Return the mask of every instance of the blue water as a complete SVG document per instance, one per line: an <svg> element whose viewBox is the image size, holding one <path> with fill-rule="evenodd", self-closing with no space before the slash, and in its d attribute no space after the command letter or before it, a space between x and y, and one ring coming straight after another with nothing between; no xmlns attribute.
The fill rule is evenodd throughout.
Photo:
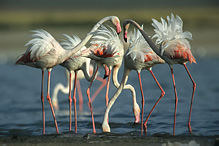
<svg viewBox="0 0 219 146"><path fill-rule="evenodd" d="M0 65L0 100L0 136L25 135L35 136L42 134L42 126L41 103L40 96L41 70L25 66L16 66L10 63ZM208 136L219 135L219 80L218 76L219 68L218 69L219 59L216 58L212 59L209 58L205 59L197 59L197 64L187 65L197 85L193 106L191 124L194 135L199 135ZM158 65L153 68L154 73L166 93L164 97L155 109L148 122L148 135L152 135L156 133L167 133L172 134L173 126L174 104L175 100L171 76L169 65ZM129 90L124 90L115 103L110 112L110 116L109 123L111 127L111 132L121 134L133 134L140 135L140 124L134 125L134 118L132 110L132 99ZM187 126L192 90L192 83L183 66L175 65L174 70L179 101L178 106L176 124L176 135L190 135ZM150 110L160 95L160 91L149 72L145 70L141 72L145 98L145 104L144 121ZM90 84L85 80L81 80L83 97L84 97L83 111L78 113L78 133L84 134L88 133L92 133L92 128L90 112L87 103L86 90ZM69 124L68 121L68 96L59 92L59 102L60 108L56 113L60 133L67 133ZM93 102L93 108L97 133L102 133L101 126L105 109L105 87ZM53 69L51 79L51 95L55 85L60 82L66 84L65 72L63 67L58 66ZM48 102L45 99L46 121L46 134L55 134L55 129L52 116ZM141 95L137 75L135 71L131 71L128 82L135 87L137 94L137 101L141 108ZM95 81L91 89L91 95L96 90L101 83L99 81ZM109 97L111 98L117 89L111 83ZM119 80L121 80L123 69L122 67L119 72ZM100 69L100 76L103 77L103 69ZM74 129L74 115L73 117L72 129Z"/></svg>

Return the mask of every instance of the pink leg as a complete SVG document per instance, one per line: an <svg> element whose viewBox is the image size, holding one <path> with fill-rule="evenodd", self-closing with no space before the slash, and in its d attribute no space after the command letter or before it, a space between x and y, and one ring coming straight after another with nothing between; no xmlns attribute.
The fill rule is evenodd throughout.
<svg viewBox="0 0 219 146"><path fill-rule="evenodd" d="M162 99L165 94L164 90L163 89L156 78L151 69L150 72L152 75L154 79L161 91L161 96L160 97L155 104L151 110L144 124L144 131L146 134L147 130L147 123L149 119L149 118L151 115L154 109L157 105L161 99Z"/></svg>
<svg viewBox="0 0 219 146"><path fill-rule="evenodd" d="M195 91L196 87L196 84L193 79L186 65L187 64L183 64L190 78L193 83L193 90L191 102L190 109L189 117L188 126L190 133L192 133L191 124L190 126L191 117L192 107L194 96Z"/></svg>
<svg viewBox="0 0 219 146"><path fill-rule="evenodd" d="M41 91L41 98L42 106L42 110L43 124L43 134L45 134L45 115L44 102L43 90L44 86L44 70L42 70L42 78Z"/></svg>
<svg viewBox="0 0 219 146"><path fill-rule="evenodd" d="M98 66L95 72L95 74L87 90L87 94L89 102L89 106L91 113L92 119L93 129L93 133L96 133L94 119L92 108L92 105L90 97L90 89L92 84L94 80L94 78L96 75L99 68Z"/></svg>
<svg viewBox="0 0 219 146"><path fill-rule="evenodd" d="M91 102L93 102L96 97L102 89L103 89L107 82L105 82L107 81L99 77L96 77L96 79L102 82L102 83L92 96L91 98Z"/></svg>
<svg viewBox="0 0 219 146"><path fill-rule="evenodd" d="M69 131L71 131L72 115L72 105L71 107L72 103L71 93L72 81L71 83L72 79L72 74L70 71L69 76L69 98L68 96L69 104Z"/></svg>
<svg viewBox="0 0 219 146"><path fill-rule="evenodd" d="M77 133L77 115L76 102L76 95L75 97L76 93L76 89L77 79L77 72L75 72L75 78L74 82L75 80L74 86L73 95L74 109L75 123L75 133Z"/></svg>
<svg viewBox="0 0 219 146"><path fill-rule="evenodd" d="M109 73L108 77L107 86L105 99L106 101L106 108L108 105L109 100L108 95L109 91L110 79L111 73L111 69L109 69Z"/></svg>
<svg viewBox="0 0 219 146"><path fill-rule="evenodd" d="M50 79L51 71L48 71L48 83L47 87L48 85L47 90L48 88L47 93L47 99L49 103L52 113L53 116L56 129L56 132L59 133L57 122L55 116L55 115L51 101L50 94Z"/></svg>
<svg viewBox="0 0 219 146"><path fill-rule="evenodd" d="M142 87L141 76L139 71L138 74L138 75L141 92L142 98L142 111L141 124L141 134L143 134L143 121L144 107L144 103L145 103L143 90Z"/></svg>
<svg viewBox="0 0 219 146"><path fill-rule="evenodd" d="M176 119L177 106L178 102L177 91L176 89L174 76L173 72L173 68L171 66L171 71L173 83L175 95L175 106L174 119L173 133L173 135L175 135L175 131Z"/></svg>
<svg viewBox="0 0 219 146"><path fill-rule="evenodd" d="M79 99L79 111L83 111L83 98L81 88L80 81L77 79L76 85L78 93Z"/></svg>

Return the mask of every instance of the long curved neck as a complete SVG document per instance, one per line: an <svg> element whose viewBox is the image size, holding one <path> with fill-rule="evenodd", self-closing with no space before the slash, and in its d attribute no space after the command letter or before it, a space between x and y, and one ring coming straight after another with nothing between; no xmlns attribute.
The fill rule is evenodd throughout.
<svg viewBox="0 0 219 146"><path fill-rule="evenodd" d="M100 20L92 29L80 43L73 48L69 50L66 50L66 52L64 58L68 59L66 58L68 58L77 52L84 46L85 46L88 41L90 40L93 35L93 34L90 33L93 32L97 30L100 26L101 24L109 20L111 20L112 16L107 16L109 17L106 17Z"/></svg>
<svg viewBox="0 0 219 146"><path fill-rule="evenodd" d="M117 98L120 94L124 87L128 79L128 77L130 70L129 70L125 67L124 66L124 71L122 80L120 85L116 92L111 99L107 107L104 115L104 119L103 123L107 123L107 122L109 111L112 106Z"/></svg>
<svg viewBox="0 0 219 146"><path fill-rule="evenodd" d="M97 65L98 64L94 63L92 76L90 74L90 66L91 66L90 62L91 60L87 58L86 61L83 66L82 69L83 72L86 80L90 82L92 81L90 80L92 80L94 75L94 71L96 70Z"/></svg>
<svg viewBox="0 0 219 146"><path fill-rule="evenodd" d="M144 38L147 42L149 45L153 50L156 54L160 56L160 51L148 36L145 32L140 26L138 23L133 20L129 19L127 19L123 22L123 26L124 32L129 30L125 30L125 26L130 23L132 24L140 31Z"/></svg>
<svg viewBox="0 0 219 146"><path fill-rule="evenodd" d="M118 81L118 73L120 66L115 66L113 69L113 73L112 77L113 83L116 88L119 88L120 87L120 83ZM123 88L126 89L128 89L132 92L133 104L137 103L136 102L136 94L135 90L133 86L129 84L125 84ZM128 69L124 69L124 73L126 70Z"/></svg>

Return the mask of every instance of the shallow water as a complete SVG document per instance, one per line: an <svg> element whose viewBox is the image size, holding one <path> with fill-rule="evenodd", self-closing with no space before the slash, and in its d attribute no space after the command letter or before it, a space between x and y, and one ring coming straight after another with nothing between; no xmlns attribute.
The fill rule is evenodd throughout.
<svg viewBox="0 0 219 146"><path fill-rule="evenodd" d="M37 69L25 66L16 66L10 63L0 65L1 70L0 75L0 95L1 99L0 106L0 136L9 136L16 135L21 136L25 135L32 136L42 135L42 126L41 103L40 97L41 71ZM197 85L193 106L191 124L194 135L210 136L219 135L219 88L218 67L219 59L216 58L212 59L209 58L205 59L197 59L197 64L187 65ZM152 135L157 133L162 134L172 134L173 126L174 104L175 100L171 76L169 67L166 65L158 65L153 68L154 73L166 93L164 97L155 109L148 122L148 135ZM134 125L134 118L132 110L132 99L129 91L124 90L115 103L110 112L110 117L109 122L112 133L134 135L140 135L140 124ZM190 135L187 126L192 90L192 84L183 66L175 65L174 70L178 95L179 99L176 123L176 135ZM142 79L145 97L144 121L150 110L160 95L160 91L149 72L145 70L142 73ZM92 133L92 128L90 112L87 103L86 90L90 84L85 80L81 80L83 97L84 97L83 111L78 113L78 133L83 134ZM68 133L69 124L68 121L68 96L59 92L59 102L60 108L56 113L60 133ZM102 133L101 126L105 109L105 87L96 98L93 103L94 114L97 133ZM53 69L51 80L51 95L55 85L60 82L66 85L66 79L63 67L58 66ZM55 129L51 112L47 101L45 99L46 121L46 134L55 134ZM137 101L141 108L141 96L136 71L131 71L128 82L135 87L137 94ZM91 89L91 95L101 83L99 81L95 81ZM111 83L109 97L110 99L117 90ZM121 67L119 74L119 80L121 80L123 69ZM103 68L100 72L100 77L103 77ZM74 115L73 118L72 129L74 129ZM77 97L77 109L78 107L78 95Z"/></svg>

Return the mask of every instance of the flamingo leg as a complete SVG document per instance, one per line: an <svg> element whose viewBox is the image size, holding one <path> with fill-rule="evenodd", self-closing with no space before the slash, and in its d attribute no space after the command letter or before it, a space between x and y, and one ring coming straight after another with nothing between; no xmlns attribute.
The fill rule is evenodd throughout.
<svg viewBox="0 0 219 146"><path fill-rule="evenodd" d="M92 96L91 98L91 102L93 102L96 97L104 87L106 84L107 83L106 80L103 79L99 77L96 77L96 79L102 82L102 83L95 92Z"/></svg>
<svg viewBox="0 0 219 146"><path fill-rule="evenodd" d="M191 102L190 109L189 117L188 126L190 133L192 133L191 124L190 126L191 117L192 107L194 96L195 91L196 87L196 84L193 79L186 65L187 64L183 64L190 78L193 83L193 90Z"/></svg>
<svg viewBox="0 0 219 146"><path fill-rule="evenodd" d="M174 122L173 131L173 135L175 135L175 131L176 119L177 106L178 102L177 90L176 89L175 80L173 72L173 68L171 66L171 71L173 83L175 96L175 105L174 118Z"/></svg>
<svg viewBox="0 0 219 146"><path fill-rule="evenodd" d="M76 92L77 78L77 72L75 72L75 76L74 85L73 95L74 109L75 123L75 133L77 133L77 115L76 102Z"/></svg>
<svg viewBox="0 0 219 146"><path fill-rule="evenodd" d="M83 98L81 88L80 81L77 79L76 85L78 93L79 99L79 111L83 111Z"/></svg>
<svg viewBox="0 0 219 146"><path fill-rule="evenodd" d="M44 86L44 70L42 70L42 78L41 91L41 98L42 106L42 110L43 124L43 134L45 134L45 115L44 102L43 90Z"/></svg>
<svg viewBox="0 0 219 146"><path fill-rule="evenodd" d="M109 74L107 84L106 94L105 98L106 102L106 108L108 105L109 99L108 95L109 91L110 80L111 74L111 69L109 69Z"/></svg>
<svg viewBox="0 0 219 146"><path fill-rule="evenodd" d="M161 96L160 97L155 104L151 110L144 124L144 131L146 134L147 130L147 123L149 119L149 118L151 115L154 109L157 105L161 99L162 99L165 94L165 92L159 83L152 71L151 69L150 72L154 79L161 91Z"/></svg>
<svg viewBox="0 0 219 146"><path fill-rule="evenodd" d="M72 80L71 82L72 78L72 73L70 70L69 77L69 98L68 96L69 104L69 131L71 131L72 115L72 109L71 111L72 107L72 103L71 92Z"/></svg>
<svg viewBox="0 0 219 146"><path fill-rule="evenodd" d="M59 133L57 122L55 117L55 113L51 102L50 91L50 82L51 70L48 70L48 78L47 91L47 99L49 103L52 113L53 116L56 129L56 132Z"/></svg>
<svg viewBox="0 0 219 146"><path fill-rule="evenodd" d="M98 66L95 72L95 75L94 75L90 84L87 90L88 101L89 99L88 103L91 113L92 119L93 129L93 133L96 133L94 119L92 108L92 103L90 97L90 89L92 84L94 80L96 75L99 68Z"/></svg>
<svg viewBox="0 0 219 146"><path fill-rule="evenodd" d="M141 123L141 134L143 134L143 119L144 109L144 105L145 101L144 96L142 85L140 72L138 72L138 75L141 92L142 98L142 110Z"/></svg>

